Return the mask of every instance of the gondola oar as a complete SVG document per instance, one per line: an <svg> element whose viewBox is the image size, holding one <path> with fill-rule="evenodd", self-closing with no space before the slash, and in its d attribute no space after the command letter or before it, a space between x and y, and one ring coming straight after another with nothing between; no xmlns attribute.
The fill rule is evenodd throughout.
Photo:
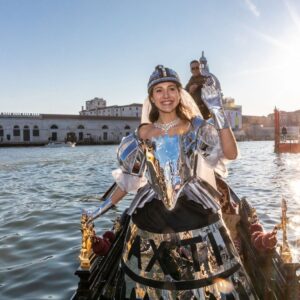
<svg viewBox="0 0 300 300"><path fill-rule="evenodd" d="M115 181L108 189L99 199L100 201L104 201L112 192L117 186L116 182Z"/></svg>

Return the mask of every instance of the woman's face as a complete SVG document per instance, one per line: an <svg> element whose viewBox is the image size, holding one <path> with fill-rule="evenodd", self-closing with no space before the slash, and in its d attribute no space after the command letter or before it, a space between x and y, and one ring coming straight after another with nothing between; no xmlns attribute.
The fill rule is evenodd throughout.
<svg viewBox="0 0 300 300"><path fill-rule="evenodd" d="M175 83L171 82L164 82L158 84L154 86L152 93L151 101L155 104L159 111L166 113L172 112L177 109L176 108L178 105L180 101L180 95L179 90Z"/></svg>

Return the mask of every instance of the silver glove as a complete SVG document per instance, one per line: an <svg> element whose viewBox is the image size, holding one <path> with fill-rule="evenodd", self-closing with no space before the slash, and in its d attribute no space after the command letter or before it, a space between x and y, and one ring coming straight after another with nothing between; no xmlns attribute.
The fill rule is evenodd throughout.
<svg viewBox="0 0 300 300"><path fill-rule="evenodd" d="M230 127L230 125L227 118L223 108L222 101L222 97L221 90L219 82L215 76L213 74L209 73L211 75L204 76L207 77L206 81L203 86L201 92L201 96L203 101L209 110L213 117L216 129L219 130Z"/></svg>

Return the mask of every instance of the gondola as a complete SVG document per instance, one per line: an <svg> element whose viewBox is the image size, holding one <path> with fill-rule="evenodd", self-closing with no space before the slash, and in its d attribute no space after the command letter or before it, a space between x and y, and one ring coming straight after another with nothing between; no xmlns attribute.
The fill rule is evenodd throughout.
<svg viewBox="0 0 300 300"><path fill-rule="evenodd" d="M237 227L240 239L240 253L241 259L251 279L256 293L259 299L264 300L295 300L300 299L300 264L292 262L291 254L287 240L286 229L287 220L286 213L287 208L286 203L283 198L282 205L282 212L281 223L277 226L283 233L282 244L272 248L262 251L255 246L253 242L253 235L251 232L251 224L259 222L255 209L250 204L246 198L239 198L235 192L223 181L219 179L219 183L227 186L230 198L237 204L240 218ZM120 297L122 282L124 275L120 266L120 261L126 233L130 219L125 210L122 215L117 218L112 229L115 235L114 239L107 254L100 256L93 253L91 245L87 246L85 241L80 255L81 263L75 273L79 278L78 288L70 299L75 300L87 300L110 299L123 299ZM90 230L89 235L95 235L94 230ZM83 227L82 231L84 236L83 231L87 229ZM84 220L81 226L85 226ZM90 238L86 233L86 237Z"/></svg>

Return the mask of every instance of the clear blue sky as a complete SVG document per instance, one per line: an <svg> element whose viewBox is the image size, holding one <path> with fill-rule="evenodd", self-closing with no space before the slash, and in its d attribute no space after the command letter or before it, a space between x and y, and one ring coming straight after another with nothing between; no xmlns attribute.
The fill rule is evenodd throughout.
<svg viewBox="0 0 300 300"><path fill-rule="evenodd" d="M185 85L190 75L189 62L193 59L198 59L204 49L211 70L220 80L224 95L236 98L236 103L242 105L244 114L266 115L272 112L275 105L281 109L289 111L300 109L299 71L300 67L300 0L294 0L168 0L0 0L0 112L28 112L77 114L86 101L95 97L102 97L108 101L108 105L119 105L143 101L146 95L146 85L150 74L157 64L163 64L176 69Z"/></svg>

